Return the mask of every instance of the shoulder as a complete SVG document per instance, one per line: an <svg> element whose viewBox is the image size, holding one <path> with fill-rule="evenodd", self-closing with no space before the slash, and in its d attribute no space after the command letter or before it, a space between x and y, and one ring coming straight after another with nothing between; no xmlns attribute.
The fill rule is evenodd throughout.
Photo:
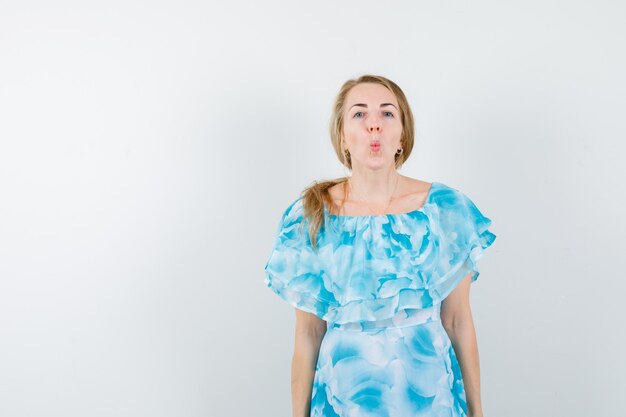
<svg viewBox="0 0 626 417"><path fill-rule="evenodd" d="M307 229L304 225L305 222L303 204L303 196L299 196L299 197L291 201L283 211L276 231L280 240L288 240L299 241L306 237Z"/></svg>
<svg viewBox="0 0 626 417"><path fill-rule="evenodd" d="M303 196L299 196L299 197L291 201L284 210L282 216L281 223L285 223L287 221L292 222L297 220L301 220L303 216Z"/></svg>
<svg viewBox="0 0 626 417"><path fill-rule="evenodd" d="M436 183L433 192L432 198L433 202L437 207L438 217L441 222L442 227L449 227L460 234L464 231L470 234L478 233L482 235L491 224L491 219L484 215L472 199L464 192L457 188L441 183Z"/></svg>
<svg viewBox="0 0 626 417"><path fill-rule="evenodd" d="M431 193L433 201L435 201L440 208L463 208L472 202L469 197L464 192L457 188L441 182L433 182L433 187Z"/></svg>
<svg viewBox="0 0 626 417"><path fill-rule="evenodd" d="M406 176L403 176L403 186L400 191L401 196L400 199L404 200L404 204L408 207L414 207L421 204L429 194L431 190L432 182L417 179Z"/></svg>

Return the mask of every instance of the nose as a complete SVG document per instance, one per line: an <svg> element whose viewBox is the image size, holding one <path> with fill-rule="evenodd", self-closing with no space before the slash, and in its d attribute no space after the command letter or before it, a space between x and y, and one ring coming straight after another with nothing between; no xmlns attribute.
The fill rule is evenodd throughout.
<svg viewBox="0 0 626 417"><path fill-rule="evenodd" d="M376 117L370 117L368 120L368 124L367 128L370 133L376 131L378 132L381 129L379 119Z"/></svg>

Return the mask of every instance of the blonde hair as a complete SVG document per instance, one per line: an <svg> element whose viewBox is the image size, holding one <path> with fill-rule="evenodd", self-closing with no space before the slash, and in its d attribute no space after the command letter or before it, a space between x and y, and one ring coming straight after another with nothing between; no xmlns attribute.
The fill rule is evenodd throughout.
<svg viewBox="0 0 626 417"><path fill-rule="evenodd" d="M366 74L354 79L350 79L343 84L336 96L330 121L330 136L332 145L341 163L350 170L352 169L350 156L343 153L343 135L344 109L346 98L350 90L355 86L362 83L376 83L384 86L393 93L398 103L402 123L401 146L404 150L400 155L396 154L395 159L396 169L402 166L411 153L414 143L414 119L408 102L404 93L400 87L392 81L382 76ZM304 216L308 220L310 241L313 248L317 249L317 234L324 220L324 206L335 207L328 191L332 186L343 183L344 195L344 201L347 195L346 182L349 177L341 177L330 180L316 181L302 191Z"/></svg>

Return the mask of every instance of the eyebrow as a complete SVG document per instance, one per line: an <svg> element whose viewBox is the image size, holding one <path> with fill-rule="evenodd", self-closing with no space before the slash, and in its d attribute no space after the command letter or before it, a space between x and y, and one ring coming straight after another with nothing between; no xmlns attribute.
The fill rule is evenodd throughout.
<svg viewBox="0 0 626 417"><path fill-rule="evenodd" d="M392 106L398 110L396 106L394 104L390 103L382 103L380 106L381 108L387 106ZM363 107L367 108L368 107L366 104L362 103L357 103L353 105L350 109L355 106Z"/></svg>

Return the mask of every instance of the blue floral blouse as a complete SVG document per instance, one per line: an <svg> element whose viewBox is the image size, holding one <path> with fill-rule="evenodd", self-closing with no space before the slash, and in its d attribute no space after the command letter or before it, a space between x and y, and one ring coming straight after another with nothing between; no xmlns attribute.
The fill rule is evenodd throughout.
<svg viewBox="0 0 626 417"><path fill-rule="evenodd" d="M362 216L340 216L327 213L317 238L318 251L314 250L309 240L308 223L303 214L302 197L297 198L285 210L279 223L275 243L265 267L265 284L294 307L314 314L331 323L355 323L388 319L405 309L424 309L440 303L468 273L472 272L472 282L479 277L478 262L486 248L494 242L496 236L488 230L491 220L483 215L472 201L460 191L439 182L433 182L425 203L421 208L406 213Z"/></svg>

